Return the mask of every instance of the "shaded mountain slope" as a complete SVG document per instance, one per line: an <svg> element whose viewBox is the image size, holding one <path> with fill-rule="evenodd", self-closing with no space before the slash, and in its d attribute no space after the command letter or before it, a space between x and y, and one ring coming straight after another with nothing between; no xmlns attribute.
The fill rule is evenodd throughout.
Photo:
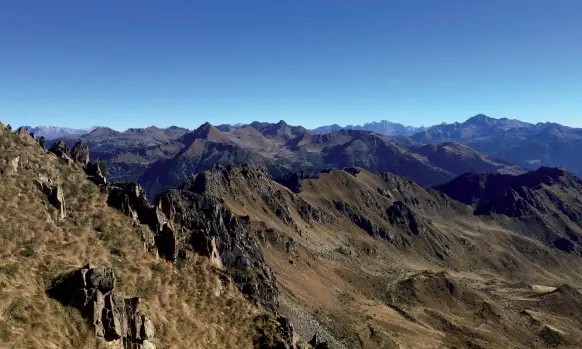
<svg viewBox="0 0 582 349"><path fill-rule="evenodd" d="M537 170L516 176L497 174L466 174L444 185L435 188L456 199L468 204L475 204L475 215L501 215L516 218L508 222L513 230L529 236L533 236L546 243L570 253L582 253L580 243L582 239L582 202L579 197L582 190L582 182L572 173L563 169L542 167Z"/></svg>
<svg viewBox="0 0 582 349"><path fill-rule="evenodd" d="M507 164L491 159L468 148L461 149L459 145L441 147L433 151L424 148L405 136L384 136L370 131L356 130L342 130L322 135L316 134L300 126L291 126L282 121L276 124L254 122L249 125L232 126L222 125L218 129L207 122L192 132L176 127L164 129L153 127L142 129L129 129L123 132L101 127L84 136L80 140L91 148L91 159L99 158L106 161L110 178L114 181L139 181L146 189L150 198L166 189L175 188L191 175L211 168L217 164L239 164L251 162L265 165L273 177L300 170L317 171L327 168L339 168L357 166L378 173L389 171L414 180L424 186L441 184L464 172L490 170L513 173L518 170ZM68 139L71 147L78 139Z"/></svg>
<svg viewBox="0 0 582 349"><path fill-rule="evenodd" d="M491 158L468 147L459 143L453 142L445 142L441 143L408 148L413 152L425 157L434 165L453 173L458 174L462 174L468 172L482 172L515 174L519 174L525 172L523 169L502 160Z"/></svg>

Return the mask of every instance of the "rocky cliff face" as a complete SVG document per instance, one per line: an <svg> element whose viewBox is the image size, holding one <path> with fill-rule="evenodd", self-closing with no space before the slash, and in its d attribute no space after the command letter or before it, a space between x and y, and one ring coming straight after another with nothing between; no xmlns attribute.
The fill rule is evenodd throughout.
<svg viewBox="0 0 582 349"><path fill-rule="evenodd" d="M171 260L182 256L188 251L193 251L213 258L219 266L226 268L232 276L233 280L249 298L269 309L274 310L278 308L278 293L274 275L264 261L257 237L251 228L249 218L235 216L220 199L210 196L206 191L213 187L218 179L215 172L199 174L193 181L186 183L181 190L172 190L161 195L158 200L156 206L173 228L170 233L169 228L159 236L158 243L160 254ZM249 169L245 172L249 176L261 176L268 178L266 172L258 172Z"/></svg>
<svg viewBox="0 0 582 349"><path fill-rule="evenodd" d="M115 285L115 277L111 268L93 268L88 265L83 268L62 276L54 281L48 292L51 297L58 300L65 305L77 308L94 328L95 335L110 345L114 345L126 349L156 349L152 341L155 335L155 327L149 318L139 310L140 298L134 298L125 299L116 294Z"/></svg>

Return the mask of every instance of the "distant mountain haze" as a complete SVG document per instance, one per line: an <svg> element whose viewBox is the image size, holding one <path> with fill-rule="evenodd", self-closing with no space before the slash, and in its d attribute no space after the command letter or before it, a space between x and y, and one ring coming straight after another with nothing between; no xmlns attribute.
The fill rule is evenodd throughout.
<svg viewBox="0 0 582 349"><path fill-rule="evenodd" d="M164 190L177 187L190 176L218 165L256 163L265 166L273 178L297 170L318 171L328 168L361 167L377 173L392 172L412 179L424 186L441 184L466 171L490 171L502 173L521 173L519 167L492 159L465 146L452 144L443 151L432 154L421 152L422 145L402 135L388 136L365 130L344 129L326 134L317 134L300 126L293 126L281 121L277 123L254 122L247 125L220 125L216 127L207 122L194 131L179 128L161 129L154 127L143 129L130 129L120 132L105 128L99 128L79 138L66 141L71 144L81 139L94 149L91 153L93 158L98 157L107 161L111 180L138 180L152 196Z"/></svg>
<svg viewBox="0 0 582 349"><path fill-rule="evenodd" d="M541 166L557 166L569 169L580 176L582 172L578 151L582 145L582 130L553 123L533 124L505 118L497 119L480 114L460 123L434 125L407 136L414 128L384 121L367 123L361 126L324 126L313 130L291 125L282 120L276 123L254 121L249 124L225 124L214 126L208 122L193 131L175 126L164 128L153 126L145 128L131 128L121 132L105 127L94 128L89 133L79 134L82 130L61 132L61 137L70 145L82 140L91 148L91 157L105 159L109 167L109 176L114 180L139 180L147 189L176 187L187 176L212 167L217 164L238 163L249 161L264 164L274 177L295 170L317 171L329 167L337 168L357 166L376 172L393 172L412 179L425 186L441 184L464 172L487 172L521 174L524 168L535 169ZM70 130L56 127L44 127L53 131L49 139L55 139L56 130ZM371 127L377 131L364 130Z"/></svg>
<svg viewBox="0 0 582 349"><path fill-rule="evenodd" d="M61 138L80 136L84 134L88 133L99 127L96 126L85 129L76 129L63 127L53 126L36 126L38 127L22 126L25 128L29 129L29 132L34 133L37 138L43 137L47 140L53 140Z"/></svg>
<svg viewBox="0 0 582 349"><path fill-rule="evenodd" d="M425 127L406 126L399 123L393 123L386 120L381 120L383 121L366 123L362 125L348 125L343 127L337 124L317 127L318 128L313 129L313 133L327 133L343 129L362 130L366 130L375 132L380 134L387 135L411 135L418 132L424 131Z"/></svg>
<svg viewBox="0 0 582 349"><path fill-rule="evenodd" d="M497 119L480 114L469 119L462 123L444 124L433 126L426 130L412 135L411 139L417 142L428 144L449 141L459 142L487 155L502 159L523 167L535 169L541 166L554 166L567 168L577 173L582 172L582 162L579 154L582 146L582 128L573 128L550 122L533 124L505 118Z"/></svg>

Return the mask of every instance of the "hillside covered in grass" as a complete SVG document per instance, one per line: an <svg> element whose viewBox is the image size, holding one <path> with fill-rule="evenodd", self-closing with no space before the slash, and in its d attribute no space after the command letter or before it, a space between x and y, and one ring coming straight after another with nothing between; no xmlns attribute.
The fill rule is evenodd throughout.
<svg viewBox="0 0 582 349"><path fill-rule="evenodd" d="M193 254L184 255L179 262L171 263L157 256L150 227L138 224L120 211L107 206L107 190L89 181L79 163L69 163L40 147L26 131L14 133L2 125L0 129L0 255L0 348L101 348L104 341L98 339L92 324L76 308L65 306L49 296L47 292L54 280L87 264L98 267L111 267L115 275L115 292L124 298L139 297L141 312L147 315L155 327L155 338L150 342L158 348L253 348L253 341L266 334L277 337L274 318L250 302L217 271L206 258ZM38 182L49 183L63 192L64 212L59 211L39 187Z"/></svg>

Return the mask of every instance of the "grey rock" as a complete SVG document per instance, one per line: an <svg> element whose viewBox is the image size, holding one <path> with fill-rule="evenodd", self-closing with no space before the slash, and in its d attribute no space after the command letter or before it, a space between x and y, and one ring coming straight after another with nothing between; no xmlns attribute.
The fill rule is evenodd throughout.
<svg viewBox="0 0 582 349"><path fill-rule="evenodd" d="M59 220L66 218L66 210L64 193L62 188L58 185L54 185L49 182L47 182L40 180L35 180L35 183L40 190L46 195L50 203L58 210L59 214Z"/></svg>
<svg viewBox="0 0 582 349"><path fill-rule="evenodd" d="M112 268L92 268L89 264L84 267L55 279L48 291L49 296L59 301L63 304L77 308L92 325L96 336L103 340L127 349L154 349L157 347L151 341L155 336L155 328L150 319L139 310L140 298L123 298L115 295L115 277Z"/></svg>

